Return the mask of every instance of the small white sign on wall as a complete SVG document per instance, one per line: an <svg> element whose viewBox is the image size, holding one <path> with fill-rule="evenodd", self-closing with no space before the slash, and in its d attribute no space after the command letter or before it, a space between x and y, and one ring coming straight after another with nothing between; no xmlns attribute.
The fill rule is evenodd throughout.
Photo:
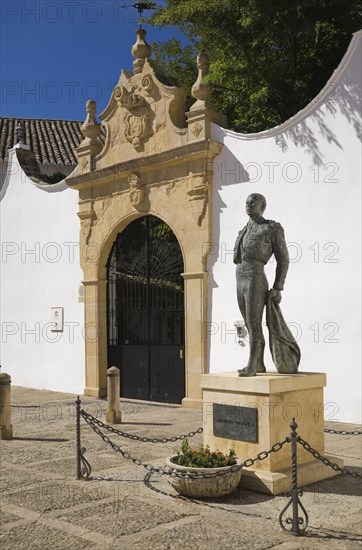
<svg viewBox="0 0 362 550"><path fill-rule="evenodd" d="M56 332L62 332L63 330L63 323L64 311L63 307L51 307L51 331Z"/></svg>

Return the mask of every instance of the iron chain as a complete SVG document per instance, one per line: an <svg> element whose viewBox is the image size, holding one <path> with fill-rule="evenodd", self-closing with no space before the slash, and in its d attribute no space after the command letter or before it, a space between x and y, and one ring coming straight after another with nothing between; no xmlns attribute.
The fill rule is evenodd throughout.
<svg viewBox="0 0 362 550"><path fill-rule="evenodd" d="M356 430L352 431L340 430L328 429L324 429L325 434L326 433L344 435L362 435L362 431L358 431Z"/></svg>
<svg viewBox="0 0 362 550"><path fill-rule="evenodd" d="M169 468L155 467L150 464L145 463L141 460L134 457L128 452L123 450L99 429L101 427L111 432L126 438L143 442L161 443L172 442L185 439L187 437L192 437L198 433L202 433L203 429L201 428L188 434L170 438L151 438L141 437L118 430L106 424L87 413L82 409L80 412L87 424L93 429L96 434L100 436L105 443L111 446L113 450L120 453L125 459L129 459L136 465L144 467L147 471L160 474L170 475L176 477L195 479L219 477L226 474L231 471L239 469L239 465L220 473L198 474L189 472L183 473ZM307 442L297 435L297 440L303 447L307 451L311 453L314 457L333 469L343 474L347 474L356 478L362 478L362 474L340 467L322 455ZM254 458L246 459L243 463L243 467L250 467L257 461L265 460L271 453L280 451L285 444L291 442L291 437L287 436L282 442L278 442L273 445L270 450L261 452ZM359 432L339 432L332 430L324 430L330 433L351 433L356 436Z"/></svg>
<svg viewBox="0 0 362 550"><path fill-rule="evenodd" d="M187 435L182 435L178 437L157 439L158 438L145 438L125 433L110 426L97 419L82 409L81 414L85 420L100 437L115 450L121 453L124 458L132 460L136 465L140 465L144 467L149 471L170 475L170 469L155 468L148 464L143 463L141 460L133 457L127 452L123 451L119 446L114 443L105 435L100 431L99 427L104 428L114 433L128 438L134 440L152 442L173 442L186 437L191 437L197 433L201 433L204 429L200 428L195 432L191 432ZM269 451L263 451L257 455L257 457L253 459L248 459L243 462L243 467L250 467L258 460L264 460L273 452L279 452L286 443L290 442L290 437L288 436L281 442L275 443ZM227 474L227 472L204 474L194 474L188 473L184 474L173 470L171 475L179 477L189 477L202 478L216 477Z"/></svg>
<svg viewBox="0 0 362 550"><path fill-rule="evenodd" d="M319 453L318 451L311 447L309 443L308 443L299 436L297 436L297 441L302 445L305 450L309 452L317 459L321 461L326 465L331 467L333 470L338 471L343 474L347 474L353 477L358 478L362 478L362 474L355 472L353 472L345 468L341 468L338 464L332 462L328 459Z"/></svg>
<svg viewBox="0 0 362 550"><path fill-rule="evenodd" d="M258 454L256 458L252 459L252 458L248 459L243 462L243 467L249 467L253 465L257 460L263 460L267 458L271 453L276 452L277 452L282 449L283 446L288 442L290 442L290 437L286 437L282 442L278 442L273 445L271 449L267 451L263 451Z"/></svg>
<svg viewBox="0 0 362 550"><path fill-rule="evenodd" d="M109 437L102 433L100 429L97 425L99 421L90 415L86 413L86 416L82 414L85 411L81 411L81 413L88 425L93 429L95 433L101 437L103 441L111 446L113 450L120 453L125 459L129 459L136 465L141 466L150 472L165 475L170 475L173 477L179 477L189 479L213 478L225 475L232 471L236 471L240 469L239 465L232 466L224 471L214 473L206 474L187 472L184 473L170 468L155 467L150 464L145 463L139 459L136 458L126 451L122 450L120 446L111 441Z"/></svg>
<svg viewBox="0 0 362 550"><path fill-rule="evenodd" d="M187 438L195 437L194 436L203 432L203 428L200 428L195 431L190 431L187 435L183 434L179 436L175 436L170 438L162 437L164 438L149 438L128 433L124 432L104 423L100 420L87 413L82 409L81 414L85 420L90 417L94 423L110 432L114 433L120 436L136 441L158 443L162 443L175 442L179 440L183 440Z"/></svg>

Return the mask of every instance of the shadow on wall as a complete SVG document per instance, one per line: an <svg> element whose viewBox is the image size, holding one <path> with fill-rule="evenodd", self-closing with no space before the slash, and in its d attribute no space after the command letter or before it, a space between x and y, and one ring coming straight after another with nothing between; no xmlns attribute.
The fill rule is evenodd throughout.
<svg viewBox="0 0 362 550"><path fill-rule="evenodd" d="M218 186L221 189L224 185L233 184L240 184L250 182L250 175L238 158L228 151L227 160L227 165L233 168L228 173L226 169L226 162L222 162L216 167L220 172ZM213 268L220 258L220 254L224 252L216 242L206 243L209 247L207 269L209 276L209 292L218 287L213 275ZM218 236L220 235L220 221L223 210L227 209L227 204L222 200L220 191L218 191L213 196L213 235ZM229 252L234 245L234 242L227 244L228 248L227 252ZM214 163L214 170L216 166L216 163ZM235 234L235 240L237 235Z"/></svg>
<svg viewBox="0 0 362 550"><path fill-rule="evenodd" d="M318 141L321 136L316 136L309 124L309 121L315 122L320 131L320 135L329 143L333 143L343 151L343 147L335 133L328 124L328 120L330 116L335 117L339 111L347 120L356 133L357 138L361 141L362 135L360 115L361 111L360 87L360 83L355 81L358 70L352 71L348 68L336 86L331 82L331 92L325 99L321 107L291 128L275 136L275 143L281 148L284 153L288 151L288 139L297 147L306 148L306 152L311 155L315 164L323 164L322 154L318 147ZM308 105L312 108L314 102ZM318 101L318 97L314 101Z"/></svg>

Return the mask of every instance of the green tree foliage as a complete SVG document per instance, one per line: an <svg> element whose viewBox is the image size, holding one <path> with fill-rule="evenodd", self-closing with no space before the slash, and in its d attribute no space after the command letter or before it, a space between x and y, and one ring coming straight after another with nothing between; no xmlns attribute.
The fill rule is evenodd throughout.
<svg viewBox="0 0 362 550"><path fill-rule="evenodd" d="M156 26L178 26L190 41L185 48L176 38L164 43L153 44L156 60L167 74L178 79L180 85L189 89L195 80L195 58L198 52L207 51L211 58L209 81L214 86L213 100L219 109L227 115L231 128L243 132L256 132L272 127L285 121L314 99L329 79L345 53L353 33L361 27L362 0L166 0L166 6L158 8L148 22Z"/></svg>

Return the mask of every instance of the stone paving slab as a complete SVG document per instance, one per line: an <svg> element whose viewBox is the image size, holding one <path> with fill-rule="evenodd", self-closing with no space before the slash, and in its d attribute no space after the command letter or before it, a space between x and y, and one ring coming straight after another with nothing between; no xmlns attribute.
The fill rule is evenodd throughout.
<svg viewBox="0 0 362 550"><path fill-rule="evenodd" d="M96 502L101 498L106 498L108 495L108 491L102 491L94 484L90 484L86 487L79 487L72 483L56 482L43 482L34 485L29 488L23 487L18 491L9 493L6 498L6 503L12 505L20 506L33 511L37 511L43 513L54 510L63 509L82 503Z"/></svg>
<svg viewBox="0 0 362 550"><path fill-rule="evenodd" d="M2 481L0 487L1 523L0 546L2 550L92 549L163 550L215 550L221 548L256 550L278 548L282 550L333 549L361 549L361 482L349 476L339 476L305 488L301 499L308 512L310 526L305 537L297 538L281 530L277 517L288 501L283 495L271 497L238 488L231 494L217 500L202 501L181 497L169 486L166 475L150 474L143 468L135 466L105 444L82 420L82 443L86 448L86 456L92 467L92 481L76 481L75 432L75 396L56 392L12 387L14 440L0 442ZM124 423L115 427L125 432L150 437L170 437L187 433L202 426L202 411L123 400L122 409ZM156 466L163 466L165 457L171 454L180 443L153 444L130 440L105 432L111 439L133 455ZM346 467L361 473L361 436L343 436L326 434L326 453L344 457ZM104 421L106 401L82 397L82 404L89 413ZM341 429L357 429L352 425L329 423L327 427ZM192 439L196 446L202 441L202 434Z"/></svg>
<svg viewBox="0 0 362 550"><path fill-rule="evenodd" d="M30 547L33 550L42 550L45 548L51 548L55 550L63 550L67 548L72 549L80 549L97 548L97 545L81 539L81 538L44 525L27 524L7 533L6 537L2 537L1 542L1 546L2 550L29 550Z"/></svg>
<svg viewBox="0 0 362 550"><path fill-rule="evenodd" d="M188 523L176 526L171 529L144 538L139 537L135 537L133 541L135 548L146 550L163 550L169 548L177 548L180 543L179 541L183 541L182 546L185 550L199 550L223 548L246 548L249 550L260 550L266 548L266 541L261 524L258 530L253 530L245 525L234 521L227 521L212 517L213 526L210 530L210 520L204 517L200 517L192 523ZM282 542L284 537L281 535L275 534L274 544Z"/></svg>
<svg viewBox="0 0 362 550"><path fill-rule="evenodd" d="M83 526L91 530L96 530L107 535L111 534L117 539L123 536L142 531L147 531L160 524L165 524L177 521L186 515L163 507L140 500L135 500L130 494L121 499L116 499L110 503L96 505L91 510L88 508L64 516L62 519L76 525Z"/></svg>

